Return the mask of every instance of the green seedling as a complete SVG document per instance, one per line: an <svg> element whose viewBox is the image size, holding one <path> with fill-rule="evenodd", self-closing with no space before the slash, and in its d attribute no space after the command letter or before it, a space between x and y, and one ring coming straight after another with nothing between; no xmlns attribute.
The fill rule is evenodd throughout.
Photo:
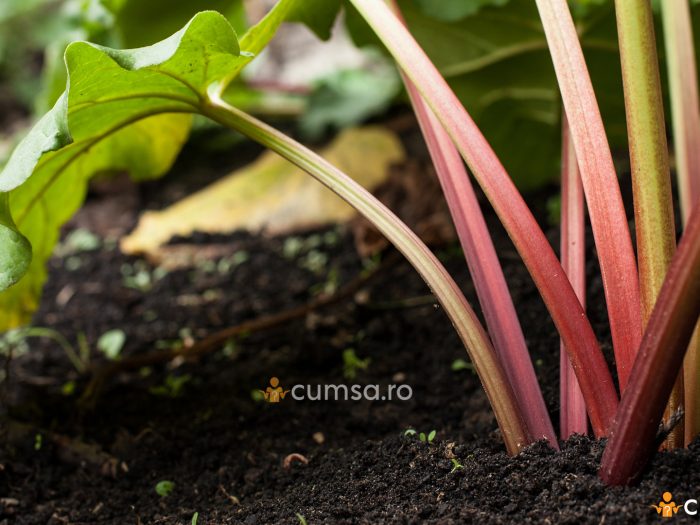
<svg viewBox="0 0 700 525"><path fill-rule="evenodd" d="M102 241L100 237L85 229L80 228L70 232L62 242L55 247L54 254L59 257L64 257L97 250L102 246Z"/></svg>
<svg viewBox="0 0 700 525"><path fill-rule="evenodd" d="M459 470L464 468L462 464L455 458L451 458L451 461L453 466L450 472L451 474Z"/></svg>
<svg viewBox="0 0 700 525"><path fill-rule="evenodd" d="M99 339L97 343L97 347L109 360L116 360L119 356L123 348L126 341L126 335L124 331L116 329L104 333Z"/></svg>
<svg viewBox="0 0 700 525"><path fill-rule="evenodd" d="M158 482L155 487L155 492L161 497L166 497L171 494L175 487L175 483L167 480L163 480Z"/></svg>
<svg viewBox="0 0 700 525"><path fill-rule="evenodd" d="M404 436L413 436L418 435L419 440L424 443L432 443L436 436L436 430L433 430L426 435L424 432L417 433L416 429L408 429L404 432Z"/></svg>
<svg viewBox="0 0 700 525"><path fill-rule="evenodd" d="M422 432L419 434L419 438L421 442L427 443L429 444L433 442L433 441L436 436L436 430L432 430L426 437L426 434Z"/></svg>
<svg viewBox="0 0 700 525"><path fill-rule="evenodd" d="M195 512L193 516L192 515L191 525L197 525L198 520L199 516L198 512Z"/></svg>
<svg viewBox="0 0 700 525"><path fill-rule="evenodd" d="M362 359L357 356L354 349L350 348L343 351L343 375L348 380L354 380L357 376L359 370L367 370L371 362L371 358L366 358Z"/></svg>
<svg viewBox="0 0 700 525"><path fill-rule="evenodd" d="M35 436L34 443L34 450L39 452L42 448L43 444L43 437L42 435L37 433Z"/></svg>
<svg viewBox="0 0 700 525"><path fill-rule="evenodd" d="M172 398L176 398L180 396L185 386L191 381L192 377L188 374L177 376L169 374L162 385L151 387L149 390L153 395Z"/></svg>
<svg viewBox="0 0 700 525"><path fill-rule="evenodd" d="M299 513L296 513L296 516L298 520L300 525L308 525L307 521L304 516Z"/></svg>
<svg viewBox="0 0 700 525"><path fill-rule="evenodd" d="M473 364L461 358L459 358L452 362L451 366L451 370L455 372L464 370L468 370L474 372L474 368Z"/></svg>

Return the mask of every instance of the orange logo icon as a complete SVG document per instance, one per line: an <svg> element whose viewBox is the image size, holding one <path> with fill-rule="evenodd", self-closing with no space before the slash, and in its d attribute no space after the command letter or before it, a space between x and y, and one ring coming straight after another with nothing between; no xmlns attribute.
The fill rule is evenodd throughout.
<svg viewBox="0 0 700 525"><path fill-rule="evenodd" d="M269 403L278 403L284 399L289 390L284 390L279 384L279 379L276 377L272 377L270 380L270 386L267 387L266 390L259 390L263 395L265 401Z"/></svg>
<svg viewBox="0 0 700 525"><path fill-rule="evenodd" d="M674 503L672 495L670 492L664 492L662 496L662 501L660 501L658 505L651 505L657 512L659 514L664 518L670 518L674 516L678 511L682 507Z"/></svg>

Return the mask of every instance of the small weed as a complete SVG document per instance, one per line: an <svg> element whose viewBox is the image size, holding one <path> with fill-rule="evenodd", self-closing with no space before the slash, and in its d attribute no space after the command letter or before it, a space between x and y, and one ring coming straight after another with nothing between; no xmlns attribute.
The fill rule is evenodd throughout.
<svg viewBox="0 0 700 525"><path fill-rule="evenodd" d="M299 524L302 525L308 525L307 521L304 516L299 513L296 513L296 516L299 521Z"/></svg>
<svg viewBox="0 0 700 525"><path fill-rule="evenodd" d="M473 364L461 358L459 358L452 362L451 366L451 370L455 372L463 370L468 370L474 372L475 370Z"/></svg>
<svg viewBox="0 0 700 525"><path fill-rule="evenodd" d="M34 443L34 450L36 451L40 451L43 445L43 437L42 435L37 433L35 436Z"/></svg>
<svg viewBox="0 0 700 525"><path fill-rule="evenodd" d="M419 434L419 438L421 442L428 443L432 443L434 439L436 436L436 430L432 430L426 437L426 434L422 432Z"/></svg>
<svg viewBox="0 0 700 525"><path fill-rule="evenodd" d="M164 480L157 483L155 487L155 492L161 497L166 497L173 492L175 485L173 481Z"/></svg>
<svg viewBox="0 0 700 525"><path fill-rule="evenodd" d="M100 237L85 229L79 228L69 233L64 240L64 241L57 245L54 254L59 257L64 257L84 252L93 251L99 249L103 243Z"/></svg>
<svg viewBox="0 0 700 525"><path fill-rule="evenodd" d="M118 358L126 341L126 335L123 330L116 329L105 332L99 339L97 343L97 347L108 359L113 360Z"/></svg>
<svg viewBox="0 0 700 525"><path fill-rule="evenodd" d="M197 525L199 515L198 512L195 512L193 516L192 515L191 525Z"/></svg>
<svg viewBox="0 0 700 525"><path fill-rule="evenodd" d="M451 461L453 466L450 473L452 474L452 473L456 472L456 471L464 468L462 464L455 458L452 458Z"/></svg>
<svg viewBox="0 0 700 525"><path fill-rule="evenodd" d="M169 374L162 385L151 387L149 391L154 395L158 396L174 398L178 397L181 395L184 388L191 380L191 376L187 374L180 376Z"/></svg>
<svg viewBox="0 0 700 525"><path fill-rule="evenodd" d="M411 436L418 435L419 440L424 443L432 443L436 436L436 430L433 430L426 435L424 432L417 433L416 429L408 429L404 432L404 436Z"/></svg>
<svg viewBox="0 0 700 525"><path fill-rule="evenodd" d="M150 291L155 283L165 277L168 273L167 269L160 267L151 271L149 265L144 261L138 260L131 264L123 264L121 268L123 286L137 290L141 292L146 292Z"/></svg>
<svg viewBox="0 0 700 525"><path fill-rule="evenodd" d="M226 258L222 258L218 263L216 267L218 273L223 275L227 274L238 266L248 261L250 257L247 251L238 251L231 256Z"/></svg>
<svg viewBox="0 0 700 525"><path fill-rule="evenodd" d="M371 358L360 359L356 354L354 349L350 348L343 351L343 375L346 379L351 380L355 379L359 370L366 370L369 366L371 362Z"/></svg>
<svg viewBox="0 0 700 525"><path fill-rule="evenodd" d="M303 268L308 270L316 274L321 274L326 268L330 257L325 253L319 250L313 249L306 254L300 261L299 265Z"/></svg>

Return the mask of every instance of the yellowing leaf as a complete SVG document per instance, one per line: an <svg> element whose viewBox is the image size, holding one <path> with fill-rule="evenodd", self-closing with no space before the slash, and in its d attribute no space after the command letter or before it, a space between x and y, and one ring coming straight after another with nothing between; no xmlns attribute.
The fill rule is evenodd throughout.
<svg viewBox="0 0 700 525"><path fill-rule="evenodd" d="M330 191L271 151L262 155L257 161L162 211L145 213L134 232L122 240L121 249L128 254L153 254L174 235L188 235L195 231L222 233L238 230L261 231L270 234L282 234L296 230L345 221L353 217L355 212ZM377 186L386 179L389 166L402 160L405 154L399 140L391 131L375 126L345 130L320 154L333 164L370 190Z"/></svg>

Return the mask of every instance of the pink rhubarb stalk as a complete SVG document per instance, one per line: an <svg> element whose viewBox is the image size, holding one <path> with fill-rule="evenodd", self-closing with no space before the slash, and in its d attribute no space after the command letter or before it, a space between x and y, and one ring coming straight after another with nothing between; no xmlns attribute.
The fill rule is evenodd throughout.
<svg viewBox="0 0 700 525"><path fill-rule="evenodd" d="M623 485L637 480L657 446L656 437L664 410L682 365L684 356L700 312L700 207L695 207L672 262L647 326L642 343L634 364L629 385L623 394L618 416L603 455L600 476L608 484Z"/></svg>
<svg viewBox="0 0 700 525"><path fill-rule="evenodd" d="M616 390L594 333L582 307L555 254L526 204L487 141L441 75L411 35L382 0L351 0L406 74L414 83L455 144L494 208L535 282L567 348L584 396L594 432L599 436L606 435L612 422L618 403Z"/></svg>
<svg viewBox="0 0 700 525"><path fill-rule="evenodd" d="M567 118L564 111L562 118L562 162L561 189L561 257L562 265L584 309L586 304L585 230L585 199L574 147L570 135ZM561 340L560 361L560 434L563 440L574 434L588 434L588 423L584 398L567 354L564 342Z"/></svg>
<svg viewBox="0 0 700 525"><path fill-rule="evenodd" d="M411 81L405 77L405 83L427 144L456 228L484 315L494 347L509 379L524 418L533 440L546 439L554 448L558 448L557 440L537 379L518 318L491 238L476 196L460 154Z"/></svg>
<svg viewBox="0 0 700 525"><path fill-rule="evenodd" d="M427 145L452 217L470 272L494 347L509 379L530 434L533 440L546 439L552 447L558 449L557 438L543 398L511 296L489 232L468 174L458 150L413 83L406 75L401 74ZM398 6L394 1L393 7L399 19L403 19Z"/></svg>
<svg viewBox="0 0 700 525"><path fill-rule="evenodd" d="M641 339L642 323L639 283L635 258L628 224L620 190L602 120L575 27L566 0L536 0L552 57L571 131L582 179L603 280L620 386L623 391L628 381L631 367Z"/></svg>

